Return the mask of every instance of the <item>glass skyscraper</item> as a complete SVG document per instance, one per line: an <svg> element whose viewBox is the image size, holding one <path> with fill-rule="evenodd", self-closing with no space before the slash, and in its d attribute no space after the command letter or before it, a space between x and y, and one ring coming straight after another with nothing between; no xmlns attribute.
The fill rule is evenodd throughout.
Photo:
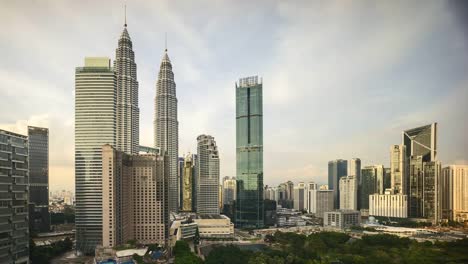
<svg viewBox="0 0 468 264"><path fill-rule="evenodd" d="M50 229L50 217L48 209L49 193L48 183L49 181L49 132L47 128L34 127L30 126L28 128L29 154L30 169L29 182L29 221L31 229L37 232L48 232Z"/></svg>
<svg viewBox="0 0 468 264"><path fill-rule="evenodd" d="M260 228L264 226L263 180L263 102L262 95L263 85L256 75L252 77L241 78L236 86L236 154L237 186L235 224L238 227L247 227Z"/></svg>
<svg viewBox="0 0 468 264"><path fill-rule="evenodd" d="M116 145L116 76L111 66L109 58L85 58L85 66L76 68L75 77L75 177L76 199L76 244L77 250L87 253L92 253L102 240L102 148L104 144Z"/></svg>
<svg viewBox="0 0 468 264"><path fill-rule="evenodd" d="M329 161L328 166L328 185L330 190L333 190L334 202L334 208L338 210L340 202L339 197L340 199L339 192L339 181L341 177L347 176L347 165L347 160L337 159L339 160Z"/></svg>

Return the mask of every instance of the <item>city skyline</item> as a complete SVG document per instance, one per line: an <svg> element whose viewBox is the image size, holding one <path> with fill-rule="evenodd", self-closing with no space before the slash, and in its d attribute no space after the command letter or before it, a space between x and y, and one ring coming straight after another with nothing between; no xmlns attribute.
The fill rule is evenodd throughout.
<svg viewBox="0 0 468 264"><path fill-rule="evenodd" d="M197 5L176 3L153 6L137 2L128 6L128 22L134 44L140 87L141 145L154 146L152 125L155 76L164 47L164 32L168 32L168 46L177 76L179 105L180 141L179 154L196 151L196 135L206 133L214 136L219 146L222 163L220 176L235 175L235 95L232 88L238 76L262 75L264 82L265 131L275 131L264 135L265 184L276 186L285 179L308 182L326 183L327 161L340 158L347 160L358 156L362 161L362 167L374 164L389 166L388 147L401 142L401 130L438 121L440 132L438 156L443 165L468 163L468 143L463 134L468 125L460 121L468 110L462 99L468 97L468 80L463 75L466 68L468 42L454 7L442 2L429 2L425 5L387 3L363 15L364 6L329 3L323 6L297 7L265 3L254 9L246 22L236 19L248 6L225 3L208 12L197 9L199 15L187 16ZM25 7L20 3L6 3L0 14L9 25L0 35L9 41L1 41L0 81L4 84L0 90L5 99L0 108L0 128L27 135L27 125L50 128L50 190L74 189L73 156L73 67L82 64L83 57L92 55L113 57L116 42L121 33L123 21L123 5L96 4L84 3L66 5L51 1L38 7L34 2ZM40 40L35 44L41 52L37 53L24 48L32 37ZM89 22L78 19L91 9L102 16L90 16ZM382 16L382 21L367 25L361 21L371 20L373 15ZM255 55L259 61L245 66L241 61ZM248 37L237 39L237 22ZM447 43L434 39L441 35L454 41ZM203 16L214 17L204 25ZM307 16L312 10L317 14L314 19ZM211 43L221 39L225 46ZM25 12L25 17L17 16L20 9ZM88 23L101 25L90 29ZM56 18L65 21L56 25ZM325 99L336 98L332 104ZM383 49L390 42L392 48ZM354 116L350 122L346 116ZM154 24L156 29L147 29Z"/></svg>

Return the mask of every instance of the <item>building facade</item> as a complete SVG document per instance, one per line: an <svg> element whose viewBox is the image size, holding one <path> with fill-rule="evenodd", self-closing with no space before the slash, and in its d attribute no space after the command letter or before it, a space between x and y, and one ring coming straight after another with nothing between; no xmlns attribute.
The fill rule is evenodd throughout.
<svg viewBox="0 0 468 264"><path fill-rule="evenodd" d="M154 244L167 245L169 237L169 212L167 203L168 189L168 177L167 165L163 157L156 154L130 155L116 149L109 145L104 145L102 149L103 173L103 190L102 194L103 206L102 214L103 224L103 246L112 247L124 244L133 239L142 244Z"/></svg>
<svg viewBox="0 0 468 264"><path fill-rule="evenodd" d="M407 194L407 175L408 161L406 153L406 145L392 145L390 148L390 165L391 183L391 188L394 190L395 194Z"/></svg>
<svg viewBox="0 0 468 264"><path fill-rule="evenodd" d="M214 137L207 135L201 135L197 137L197 155L198 159L197 164L197 197L196 202L198 214L220 214L219 201L219 181L220 163L218 149Z"/></svg>
<svg viewBox="0 0 468 264"><path fill-rule="evenodd" d="M132 45L132 42L127 30L127 24L125 23L123 31L118 41L118 46L115 53L114 68L116 76L116 87L117 91L116 96L116 116L117 120L116 127L116 148L128 154L138 154L139 138L139 90L137 76L137 66L135 62L135 56Z"/></svg>
<svg viewBox="0 0 468 264"><path fill-rule="evenodd" d="M317 189L317 184L309 184L308 195L308 212L315 215L315 217L323 218L325 212L333 211L334 207L333 190L323 190Z"/></svg>
<svg viewBox="0 0 468 264"><path fill-rule="evenodd" d="M356 177L357 184L360 185L361 171L361 160L358 158L352 158L352 159L348 161L348 164L347 175L354 176Z"/></svg>
<svg viewBox="0 0 468 264"><path fill-rule="evenodd" d="M195 168L196 160L196 156L189 153L185 156L182 170L184 171L182 173L183 177L181 178L182 182L181 195L182 195L181 200L181 210L185 212L193 212L195 208L195 199L194 192L195 182L194 180L196 172L196 166Z"/></svg>
<svg viewBox="0 0 468 264"><path fill-rule="evenodd" d="M229 218L223 215L216 214L212 215L208 214L203 214L199 215L193 220L198 226L200 237L205 238L229 238L234 236L234 224L232 224Z"/></svg>
<svg viewBox="0 0 468 264"><path fill-rule="evenodd" d="M442 218L453 221L463 222L468 221L468 165L451 165L442 169L441 190L441 194Z"/></svg>
<svg viewBox="0 0 468 264"><path fill-rule="evenodd" d="M339 193L340 191L339 186L339 182L340 178L348 175L347 172L347 162L346 160L338 159L339 160L329 161L328 164L328 185L330 190L333 190L334 194L334 209L338 209L340 205L340 197Z"/></svg>
<svg viewBox="0 0 468 264"><path fill-rule="evenodd" d="M369 209L369 195L374 194L384 194L384 169L383 165L373 165L371 166L366 166L362 169L361 174L361 184L359 194L359 209Z"/></svg>
<svg viewBox="0 0 468 264"><path fill-rule="evenodd" d="M75 174L76 216L75 220L76 230L76 244L77 250L91 254L102 241L102 148L104 144L116 145L116 77L108 58L85 58L85 67L77 67L75 73Z"/></svg>
<svg viewBox="0 0 468 264"><path fill-rule="evenodd" d="M155 108L154 131L154 137L155 147L160 149L162 155L167 155L169 159L169 210L172 212L177 212L179 204L179 182L177 169L178 157L178 119L176 89L176 84L174 80L174 74L172 68L172 64L168 56L166 48L161 64L156 87Z"/></svg>
<svg viewBox="0 0 468 264"><path fill-rule="evenodd" d="M307 194L307 187L305 183L301 182L302 183L298 183L298 185L294 187L294 200L293 198L294 204L294 209L300 211L306 210L308 206Z"/></svg>
<svg viewBox="0 0 468 264"><path fill-rule="evenodd" d="M357 210L358 202L357 190L358 188L357 180L355 176L346 176L341 178L340 177L340 182L339 186L340 190L340 209L345 210Z"/></svg>
<svg viewBox="0 0 468 264"><path fill-rule="evenodd" d="M241 78L236 86L236 158L237 184L236 207L235 223L237 227L251 227L260 228L264 226L263 179L263 85L256 75L252 77Z"/></svg>
<svg viewBox="0 0 468 264"><path fill-rule="evenodd" d="M29 220L30 228L36 232L46 232L50 231L49 197L49 132L47 128L44 128L28 126L29 170Z"/></svg>
<svg viewBox="0 0 468 264"><path fill-rule="evenodd" d="M28 196L29 168L28 145L28 140L26 136L14 133L0 129L0 227L0 263L29 263L29 235L28 212Z"/></svg>
<svg viewBox="0 0 468 264"><path fill-rule="evenodd" d="M227 176L223 178L223 205L226 204L232 204L236 199L236 179L235 177L231 177Z"/></svg>
<svg viewBox="0 0 468 264"><path fill-rule="evenodd" d="M361 216L360 211L348 210L335 210L337 211L325 212L324 215L324 227L326 228L339 229L343 229L348 228L354 226L359 226L361 222Z"/></svg>
<svg viewBox="0 0 468 264"><path fill-rule="evenodd" d="M428 125L427 125L403 131L402 136L403 145L405 146L406 150L406 156L409 161L411 156L417 157L418 156L422 156L422 161L425 162L433 161L437 160L437 123L433 123Z"/></svg>
<svg viewBox="0 0 468 264"><path fill-rule="evenodd" d="M390 192L383 194L371 194L369 197L369 216L377 216L399 218L408 218L408 202L407 195L397 194L393 194Z"/></svg>

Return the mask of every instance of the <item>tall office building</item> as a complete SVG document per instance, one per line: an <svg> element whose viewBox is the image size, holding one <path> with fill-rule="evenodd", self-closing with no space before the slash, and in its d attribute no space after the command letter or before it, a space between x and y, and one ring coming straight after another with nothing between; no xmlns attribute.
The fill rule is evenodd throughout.
<svg viewBox="0 0 468 264"><path fill-rule="evenodd" d="M50 216L48 208L49 194L49 132L47 128L34 127L30 126L28 128L29 156L29 220L30 228L36 232L46 232L50 231Z"/></svg>
<svg viewBox="0 0 468 264"><path fill-rule="evenodd" d="M359 198L360 202L359 203L360 209L369 209L369 195L374 194L384 194L384 169L383 165L374 165L372 166L367 166L361 169L361 189L359 192Z"/></svg>
<svg viewBox="0 0 468 264"><path fill-rule="evenodd" d="M138 154L139 138L139 121L138 92L137 69L134 52L132 48L132 42L127 30L127 24L125 23L123 31L118 41L118 45L115 56L114 65L114 69L116 76L117 83L116 114L117 121L116 126L116 148L130 154Z"/></svg>
<svg viewBox="0 0 468 264"><path fill-rule="evenodd" d="M156 86L155 108L154 131L154 138L155 146L160 149L162 154L169 156L169 210L172 212L177 212L179 203L179 180L177 176L178 148L178 128L177 109L176 86L174 79L174 74L172 70L172 65L166 49L161 63Z"/></svg>
<svg viewBox="0 0 468 264"><path fill-rule="evenodd" d="M437 224L441 217L442 211L440 204L440 185L441 163L437 161L423 162L424 156L416 156L410 158L410 164L409 175L410 179L409 186L409 201L408 203L409 217L416 218L426 218Z"/></svg>
<svg viewBox="0 0 468 264"><path fill-rule="evenodd" d="M328 164L328 185L330 190L333 190L334 196L334 209L338 209L340 205L340 200L339 191L340 193L339 184L340 177L347 176L347 162L346 160L338 159L339 160L329 161Z"/></svg>
<svg viewBox="0 0 468 264"><path fill-rule="evenodd" d="M109 58L85 58L85 67L77 67L75 73L75 174L76 216L75 220L76 230L76 242L77 250L87 253L92 253L102 240L102 148L104 144L116 145L116 76L111 66Z"/></svg>
<svg viewBox="0 0 468 264"><path fill-rule="evenodd" d="M340 209L357 210L358 202L358 195L357 191L358 187L357 180L355 176L346 176L341 178L340 177L340 182L339 186L340 190Z"/></svg>
<svg viewBox="0 0 468 264"><path fill-rule="evenodd" d="M169 234L169 212L167 204L168 187L167 166L162 156L154 154L130 155L116 149L109 145L103 145L102 150L103 170L103 190L102 194L103 204L103 245L111 247L124 244L133 239L142 244L154 244L167 245Z"/></svg>
<svg viewBox="0 0 468 264"><path fill-rule="evenodd" d="M241 78L236 85L236 160L237 182L237 194L235 223L237 227L249 227L260 228L264 226L263 178L263 91L263 85L256 75L251 77Z"/></svg>
<svg viewBox="0 0 468 264"><path fill-rule="evenodd" d="M358 158L352 158L352 159L348 161L348 164L347 175L351 176L355 176L357 181L357 182L359 186L361 182L360 177L361 179L361 160Z"/></svg>
<svg viewBox="0 0 468 264"><path fill-rule="evenodd" d="M26 136L14 133L0 129L0 213L2 217L0 217L0 263L29 263L29 241L28 208L28 186L29 178L28 145L28 141Z"/></svg>
<svg viewBox="0 0 468 264"><path fill-rule="evenodd" d="M194 192L196 169L195 165L196 163L196 156L189 153L185 156L183 164L182 173L183 177L181 179L182 183L181 190L182 195L181 196L181 210L187 212L193 212L195 209L195 199Z"/></svg>
<svg viewBox="0 0 468 264"><path fill-rule="evenodd" d="M208 135L201 135L197 137L197 155L198 159L197 164L197 200L196 202L198 214L220 214L219 201L219 179L220 165L218 149L216 145L216 142L212 136Z"/></svg>
<svg viewBox="0 0 468 264"><path fill-rule="evenodd" d="M409 166L407 185L409 197L408 212L409 217L416 218L425 218L431 220L434 224L440 220L442 213L442 209L440 205L440 200L441 196L440 191L441 164L437 159L437 122L409 130L403 131L402 136L403 143L406 148L406 157L408 158Z"/></svg>
<svg viewBox="0 0 468 264"><path fill-rule="evenodd" d="M301 182L296 186L294 188L294 209L299 211L306 210L308 206L308 202L307 198L308 196L308 190L306 184L302 182Z"/></svg>
<svg viewBox="0 0 468 264"><path fill-rule="evenodd" d="M412 156L422 156L422 161L425 162L433 161L437 160L437 123L433 123L428 125L427 125L403 131L402 136L403 145L405 145L406 149L406 156L408 160Z"/></svg>
<svg viewBox="0 0 468 264"><path fill-rule="evenodd" d="M232 204L236 199L236 179L235 177L231 177L227 176L223 178L223 205L226 204Z"/></svg>
<svg viewBox="0 0 468 264"><path fill-rule="evenodd" d="M177 175L179 187L178 186L179 190L178 205L179 210L182 210L183 198L183 184L184 178L183 180L184 174L184 157L178 157L177 166Z"/></svg>
<svg viewBox="0 0 468 264"><path fill-rule="evenodd" d="M468 221L468 165L451 165L442 169L441 190L441 196L442 218L453 221L463 222Z"/></svg>
<svg viewBox="0 0 468 264"><path fill-rule="evenodd" d="M408 160L406 154L406 146L402 144L403 145L394 145L390 146L390 169L391 187L395 194L407 194L407 169L409 165Z"/></svg>

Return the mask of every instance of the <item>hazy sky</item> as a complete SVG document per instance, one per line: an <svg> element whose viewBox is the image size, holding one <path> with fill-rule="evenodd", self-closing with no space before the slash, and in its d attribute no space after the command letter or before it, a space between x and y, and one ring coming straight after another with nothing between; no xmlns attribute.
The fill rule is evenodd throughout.
<svg viewBox="0 0 468 264"><path fill-rule="evenodd" d="M363 165L380 164L389 165L389 145L400 143L402 130L434 122L439 122L439 159L445 164L468 163L468 23L465 5L458 1L142 1L127 0L128 29L134 45L140 86L140 136L142 145L153 145L153 126L155 83L164 48L164 36L167 31L169 55L172 61L177 89L180 135L180 154L196 150L196 136L203 133L214 135L219 147L221 158L221 176L235 176L235 83L238 78L257 74L263 77L264 115L264 178L266 184L275 185L285 180L326 182L327 160L360 157ZM45 126L50 128L50 189L74 189L74 68L83 65L85 56L106 56L114 58L118 39L124 24L123 1L16 1L0 0L0 128L25 133L27 125Z"/></svg>

